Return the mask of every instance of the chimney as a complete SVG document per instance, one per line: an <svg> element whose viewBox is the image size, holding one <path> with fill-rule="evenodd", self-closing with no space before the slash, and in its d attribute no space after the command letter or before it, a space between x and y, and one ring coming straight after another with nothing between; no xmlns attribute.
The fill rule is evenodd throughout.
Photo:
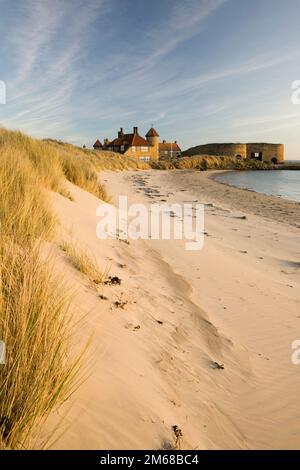
<svg viewBox="0 0 300 470"><path fill-rule="evenodd" d="M164 145L166 142L166 140L163 140Z"/></svg>
<svg viewBox="0 0 300 470"><path fill-rule="evenodd" d="M138 133L138 127L136 126L134 127L133 128L133 132L136 136Z"/></svg>
<svg viewBox="0 0 300 470"><path fill-rule="evenodd" d="M121 126L120 131L118 131L118 138L122 138L124 134L123 133L123 129Z"/></svg>
<svg viewBox="0 0 300 470"><path fill-rule="evenodd" d="M177 141L175 139L174 143L177 144Z"/></svg>
<svg viewBox="0 0 300 470"><path fill-rule="evenodd" d="M106 138L104 140L104 145L107 146L109 142L109 140L110 139Z"/></svg>

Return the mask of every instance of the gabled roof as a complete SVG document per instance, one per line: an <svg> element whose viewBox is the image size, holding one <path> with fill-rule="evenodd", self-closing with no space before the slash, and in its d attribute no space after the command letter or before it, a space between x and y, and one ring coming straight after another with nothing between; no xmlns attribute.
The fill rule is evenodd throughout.
<svg viewBox="0 0 300 470"><path fill-rule="evenodd" d="M159 135L156 130L152 127L151 127L148 132L147 131L146 137L159 137Z"/></svg>
<svg viewBox="0 0 300 470"><path fill-rule="evenodd" d="M173 142L174 143L162 142L164 143L159 143L159 150L162 151L181 151L181 150L177 143Z"/></svg>
<svg viewBox="0 0 300 470"><path fill-rule="evenodd" d="M102 146L101 142L97 139L93 146L94 147L102 147Z"/></svg>
<svg viewBox="0 0 300 470"><path fill-rule="evenodd" d="M132 133L130 134L125 134L121 137L119 137L109 142L108 146L113 146L118 147L122 145L127 146L125 147L138 146L150 146L151 144L145 139L139 135L137 134Z"/></svg>

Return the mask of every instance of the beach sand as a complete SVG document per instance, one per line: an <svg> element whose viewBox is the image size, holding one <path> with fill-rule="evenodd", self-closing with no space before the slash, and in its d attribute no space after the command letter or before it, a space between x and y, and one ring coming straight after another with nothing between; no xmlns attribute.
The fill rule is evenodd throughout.
<svg viewBox="0 0 300 470"><path fill-rule="evenodd" d="M75 318L84 317L74 341L75 351L93 334L92 342L83 369L85 381L66 403L49 418L39 437L37 448L53 426L58 426L55 441L49 447L59 449L159 449L172 447L174 436L171 426L178 425L182 431L182 449L259 449L300 448L300 367L291 363L292 342L300 337L300 204L227 186L212 179L214 172L185 171L153 171L138 172L112 172L100 173L116 205L119 194L128 196L130 202L205 203L205 244L201 251L186 251L184 240L130 240L129 245L120 240L97 240L96 233L98 199L70 184L68 188L74 198L74 202L52 193L53 204L61 223L60 237L71 236L90 250L103 268L110 268L110 274L121 278L121 285L100 287L97 291L92 289L86 279L70 265L64 254L58 251L58 265L74 291L73 309ZM215 369L214 362L224 365L224 369Z"/></svg>

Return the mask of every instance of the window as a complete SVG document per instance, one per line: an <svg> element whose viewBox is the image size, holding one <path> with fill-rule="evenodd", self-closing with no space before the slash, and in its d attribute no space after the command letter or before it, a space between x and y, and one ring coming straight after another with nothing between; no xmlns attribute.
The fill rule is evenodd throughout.
<svg viewBox="0 0 300 470"><path fill-rule="evenodd" d="M168 151L165 150L164 153L166 156L168 153Z"/></svg>
<svg viewBox="0 0 300 470"><path fill-rule="evenodd" d="M136 152L136 148L137 147L133 146L131 148L133 152Z"/></svg>
<svg viewBox="0 0 300 470"><path fill-rule="evenodd" d="M141 149L142 152L148 152L148 147L146 146L142 146Z"/></svg>
<svg viewBox="0 0 300 470"><path fill-rule="evenodd" d="M150 156L142 156L141 155L140 160L146 161L149 161L150 160Z"/></svg>
<svg viewBox="0 0 300 470"><path fill-rule="evenodd" d="M124 151L124 145L121 145L120 147L120 151Z"/></svg>

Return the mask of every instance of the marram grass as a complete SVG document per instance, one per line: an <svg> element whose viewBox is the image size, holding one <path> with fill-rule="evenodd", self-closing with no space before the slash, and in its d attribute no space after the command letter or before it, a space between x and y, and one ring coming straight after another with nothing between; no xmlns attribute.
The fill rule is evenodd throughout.
<svg viewBox="0 0 300 470"><path fill-rule="evenodd" d="M0 365L0 449L23 449L30 448L41 423L55 407L59 406L72 392L77 383L79 366L82 355L75 357L70 356L70 342L74 330L70 308L71 298L62 287L64 282L56 278L54 270L55 260L45 259L45 241L51 239L55 229L56 220L48 200L47 189L60 192L64 190L64 172L57 152L46 144L31 139L18 132L0 131L0 339L6 343L6 365Z"/></svg>
<svg viewBox="0 0 300 470"><path fill-rule="evenodd" d="M86 250L73 242L68 241L64 241L60 244L61 248L66 254L73 267L86 276L93 286L105 283L108 278L109 270L101 270L98 265L97 261Z"/></svg>
<svg viewBox="0 0 300 470"><path fill-rule="evenodd" d="M73 328L69 309L70 298L59 279L55 278L51 260L41 261L39 245L29 248L22 248L16 243L6 240L0 244L0 336L6 345L6 364L0 366L0 449L22 449L30 448L39 424L50 412L70 395L76 382L80 359L70 357L70 339Z"/></svg>

